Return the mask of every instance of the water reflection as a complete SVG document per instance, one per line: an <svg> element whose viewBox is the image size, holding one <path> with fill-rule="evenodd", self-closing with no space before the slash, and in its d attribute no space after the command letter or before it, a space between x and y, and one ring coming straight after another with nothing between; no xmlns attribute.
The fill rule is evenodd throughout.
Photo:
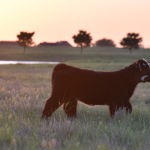
<svg viewBox="0 0 150 150"><path fill-rule="evenodd" d="M55 62L41 61L6 61L0 60L0 65L14 64L57 64L61 62Z"/></svg>

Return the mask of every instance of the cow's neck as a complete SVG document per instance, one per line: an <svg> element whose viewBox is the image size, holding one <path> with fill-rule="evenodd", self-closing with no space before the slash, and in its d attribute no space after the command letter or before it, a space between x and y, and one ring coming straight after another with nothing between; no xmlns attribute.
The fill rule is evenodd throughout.
<svg viewBox="0 0 150 150"><path fill-rule="evenodd" d="M135 74L136 76L135 64L131 64L131 65L123 69L122 69L119 71L121 76L124 78L125 82L125 83L129 84L132 88L135 88L139 82L135 82Z"/></svg>

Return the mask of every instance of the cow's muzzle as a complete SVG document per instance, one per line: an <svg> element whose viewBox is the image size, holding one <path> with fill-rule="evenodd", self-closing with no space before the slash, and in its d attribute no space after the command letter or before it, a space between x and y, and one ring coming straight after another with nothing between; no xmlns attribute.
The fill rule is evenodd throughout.
<svg viewBox="0 0 150 150"><path fill-rule="evenodd" d="M141 77L141 81L144 82L150 82L150 75L145 75Z"/></svg>

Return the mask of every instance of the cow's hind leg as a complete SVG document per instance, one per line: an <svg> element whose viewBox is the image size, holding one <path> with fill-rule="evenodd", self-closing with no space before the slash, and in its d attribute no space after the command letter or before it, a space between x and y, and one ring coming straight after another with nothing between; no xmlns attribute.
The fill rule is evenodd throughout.
<svg viewBox="0 0 150 150"><path fill-rule="evenodd" d="M45 106L43 110L41 118L47 118L51 116L54 111L62 105L62 102L58 100L60 99L56 96L52 95L51 96L47 101L46 100Z"/></svg>
<svg viewBox="0 0 150 150"><path fill-rule="evenodd" d="M63 109L67 116L68 117L76 117L77 113L77 100L70 100L66 102L65 102L63 106Z"/></svg>

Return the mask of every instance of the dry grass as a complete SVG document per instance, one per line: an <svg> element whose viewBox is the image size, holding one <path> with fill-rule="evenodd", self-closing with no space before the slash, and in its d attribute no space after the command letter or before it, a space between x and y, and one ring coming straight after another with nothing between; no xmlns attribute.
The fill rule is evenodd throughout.
<svg viewBox="0 0 150 150"><path fill-rule="evenodd" d="M11 150L15 149L22 150L39 150L54 149L65 150L67 149L72 150L76 149L81 150L85 149L90 150L123 150L150 150L150 93L149 91L150 87L149 83L139 85L136 90L133 97L130 99L133 106L133 114L127 115L123 112L118 112L116 116L113 119L109 117L108 107L99 106L93 107L89 107L81 103L79 103L77 119L67 119L61 108L56 111L48 121L41 121L40 116L46 100L50 96L51 88L50 90L51 73L53 66L51 65L9 65L7 66L0 66L1 73L0 74L0 150ZM70 64L83 68L87 68L97 70L113 70L121 68L126 65L135 60L134 56L132 57L121 59L123 56L114 55L114 59L110 61L110 55L104 55L104 57L100 59L87 60L68 62ZM141 58L141 55L135 57Z"/></svg>

